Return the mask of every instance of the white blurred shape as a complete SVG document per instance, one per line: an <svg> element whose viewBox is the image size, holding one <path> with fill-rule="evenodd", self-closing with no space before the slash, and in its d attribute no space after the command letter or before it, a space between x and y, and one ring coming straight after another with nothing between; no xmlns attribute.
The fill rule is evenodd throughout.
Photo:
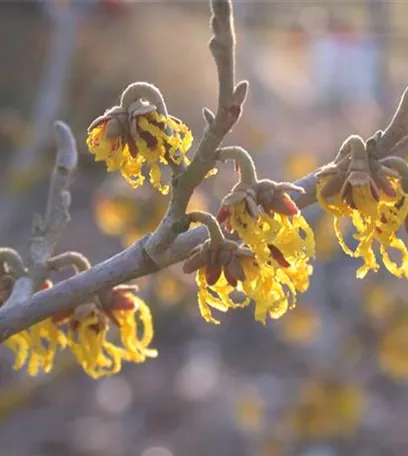
<svg viewBox="0 0 408 456"><path fill-rule="evenodd" d="M123 429L119 422L107 422L102 420L97 417L83 417L76 419L72 426L72 444L77 451L84 452L95 452L101 455L107 455L112 456L119 455L123 453L124 436Z"/></svg>
<svg viewBox="0 0 408 456"><path fill-rule="evenodd" d="M172 452L168 449L166 447L160 446L155 446L153 447L147 448L142 454L141 456L173 456Z"/></svg>
<svg viewBox="0 0 408 456"><path fill-rule="evenodd" d="M213 392L219 379L219 358L210 351L203 351L197 350L191 353L189 359L179 372L175 384L175 388L180 396L187 400L196 401L203 401Z"/></svg>
<svg viewBox="0 0 408 456"><path fill-rule="evenodd" d="M96 400L98 404L104 411L117 415L122 414L128 410L131 406L133 398L133 393L128 381L121 377L120 376L105 379L99 382L96 391Z"/></svg>

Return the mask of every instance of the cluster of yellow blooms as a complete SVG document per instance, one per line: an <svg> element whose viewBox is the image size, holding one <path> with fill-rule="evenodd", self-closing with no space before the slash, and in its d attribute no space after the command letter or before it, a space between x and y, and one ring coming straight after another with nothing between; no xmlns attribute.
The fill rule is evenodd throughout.
<svg viewBox="0 0 408 456"><path fill-rule="evenodd" d="M142 173L142 168L145 163L149 168L149 177L152 185L162 193L167 194L169 190L168 185L161 184L161 171L158 163L179 165L184 162L189 163L185 155L190 147L193 139L190 129L176 118L159 113L155 106L144 100L138 100L130 105L130 107L118 106L110 109L102 116L98 118L90 125L87 144L96 161L105 161L108 171L120 171L127 182L135 188L143 184L145 178Z"/></svg>
<svg viewBox="0 0 408 456"><path fill-rule="evenodd" d="M267 317L278 319L296 304L297 292L306 292L313 269L309 262L315 255L314 233L287 192L304 192L294 184L258 180L254 169L246 170L239 182L223 200L215 224L218 235L193 250L183 266L184 273L197 272L198 302L201 314L206 321L219 324L212 314L213 309L223 312L255 302L255 320L265 324ZM377 271L379 267L373 248L375 242L379 243L383 264L395 276L408 278L408 250L405 243L395 235L408 216L408 194L399 171L388 162L368 153L367 146L361 138L354 136L346 140L335 161L318 172L317 199L326 212L334 215L334 229L342 249L350 256L363 259L364 264L357 270L357 277L362 278L371 270ZM149 348L153 335L152 317L148 306L130 291L129 287L120 286L111 289L106 306L99 295L95 302L80 305L75 310L56 315L9 338L5 343L16 355L15 370L26 366L30 376L52 368L56 351L68 348L89 376L96 378L120 371L123 362L140 362L157 355L156 350ZM168 115L160 96L153 93L153 102L140 95L147 88L142 84L130 85L123 95L119 105L108 110L89 126L87 144L96 161L105 161L108 171L118 171L134 189L144 183L143 166L148 165L151 185L166 195L170 187L162 184L159 164L173 166L190 163L186 156L192 142L191 132L180 120ZM106 213L112 213L105 231L115 234L122 233L134 225L132 211L126 206L117 217L117 207L105 199L100 206L100 219L105 220ZM349 218L357 231L354 236L358 243L354 251L347 246L340 228L339 217ZM119 346L107 339L110 325L118 328ZM242 245L224 238L219 225L239 237ZM388 249L398 251L402 259L399 265L390 258ZM237 291L245 296L237 303L233 294ZM393 345L395 337L389 336L386 344ZM245 154L241 150L239 162Z"/></svg>
<svg viewBox="0 0 408 456"><path fill-rule="evenodd" d="M379 267L374 251L374 245L378 242L383 262L388 271L397 277L408 277L408 251L404 242L397 237L397 232L404 223L408 215L408 193L404 190L399 173L367 156L365 145L359 137L352 137L348 139L352 145L351 154L333 165L327 167L320 172L317 187L317 197L320 204L326 211L334 215L334 229L340 245L345 253L349 256L362 259L364 263L357 271L356 278L364 278L370 270L378 271ZM347 218L351 221L356 231L354 238L359 242L354 252L345 242L340 226L340 217ZM401 261L400 266L389 257L388 249L393 249L401 255Z"/></svg>
<svg viewBox="0 0 408 456"><path fill-rule="evenodd" d="M303 292L308 288L310 276L313 270L308 260L314 256L314 237L311 229L288 194L275 183L268 181L259 181L250 186L240 183L224 198L218 216L218 221L225 224L229 230L236 232L245 245L232 253L226 241L217 246L204 245L199 252L193 251L184 268L186 272L198 271L197 276L199 306L203 316L207 321L218 323L211 315L205 303L218 310L225 311L236 306L229 295L236 289L248 297L239 306L249 305L251 299L255 304L255 319L265 324L267 316L275 319L281 317L287 310L295 305L297 292ZM299 190L290 185L287 190ZM216 252L211 252L212 247Z"/></svg>
<svg viewBox="0 0 408 456"><path fill-rule="evenodd" d="M34 325L28 329L15 334L5 341L5 345L15 354L14 369L18 370L26 367L28 373L33 376L42 371L49 372L53 367L55 355L58 349L62 350L68 348L74 355L78 363L90 377L95 378L114 374L120 371L123 362L142 363L146 358L157 357L157 351L149 347L153 337L153 328L151 312L147 305L130 291L119 286L112 290L110 296L110 307L105 309L93 303L84 304L79 306L73 311L63 312ZM119 345L108 340L108 333L110 329L111 323L118 328Z"/></svg>

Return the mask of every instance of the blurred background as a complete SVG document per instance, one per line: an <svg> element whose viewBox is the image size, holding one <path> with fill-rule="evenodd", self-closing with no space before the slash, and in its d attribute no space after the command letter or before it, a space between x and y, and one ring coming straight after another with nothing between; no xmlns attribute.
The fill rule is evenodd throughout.
<svg viewBox="0 0 408 456"><path fill-rule="evenodd" d="M273 456L404 455L408 453L408 311L406 307L407 282L393 278L384 269L360 282L354 277L359 262L344 256L332 232L331 221L317 206L304 211L317 236L317 260L310 290L299 298L298 306L278 321L269 321L265 327L253 321L252 309L240 309L221 316L222 324L216 327L205 323L198 314L194 277L183 276L177 266L137 282L154 313L156 334L153 346L159 349L159 357L140 365L126 366L118 376L97 381L88 378L69 356L61 356L54 373L33 378L12 370L12 357L5 349L0 351L0 453L9 456L242 456ZM0 243L25 253L31 229L32 213L44 211L49 176L54 156L51 122L58 118L70 123L78 142L80 161L72 190L72 220L63 235L57 251L72 249L85 253L96 264L156 227L168 202L147 185L134 192L116 176L106 174L104 164L94 162L85 145L87 127L93 119L118 101L121 91L131 82L145 80L157 85L164 94L170 112L188 124L197 138L203 129L202 106L217 107L216 69L206 46L210 35L208 2L91 0L10 2L0 3ZM262 178L293 181L333 158L344 138L354 133L366 138L386 127L408 81L406 58L408 3L379 0L347 2L293 1L235 1L238 77L248 79L251 86L242 119L225 143L242 145L252 153ZM236 181L231 163L196 190L193 207L216 211L220 200Z"/></svg>

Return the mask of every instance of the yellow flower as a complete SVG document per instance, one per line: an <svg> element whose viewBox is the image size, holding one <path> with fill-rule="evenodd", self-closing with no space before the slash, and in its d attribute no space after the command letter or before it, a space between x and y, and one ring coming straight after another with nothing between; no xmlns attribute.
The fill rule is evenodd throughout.
<svg viewBox="0 0 408 456"><path fill-rule="evenodd" d="M387 194L381 190L379 194L379 201L375 198L369 185L353 187L347 201L341 197L339 192L329 199L322 195L322 190L329 179L325 177L318 180L317 191L317 197L320 204L326 211L334 215L334 229L339 242L344 252L350 256L363 259L364 263L357 271L356 276L363 279L370 270L378 271L379 267L373 248L376 242L380 247L380 251L384 265L395 276L408 278L408 250L403 241L398 238L396 234L408 215L408 194L404 192L398 179L394 178L387 178L394 192L394 196ZM340 228L340 217L346 217L350 219L356 230L354 237L359 243L354 251L347 246ZM402 258L399 266L389 256L388 249L393 249L399 252Z"/></svg>
<svg viewBox="0 0 408 456"><path fill-rule="evenodd" d="M288 417L289 424L297 435L314 439L348 436L354 433L362 417L365 405L365 398L364 393L359 385L350 383L343 383L336 381L325 379L311 379L301 386L294 409L289 412Z"/></svg>
<svg viewBox="0 0 408 456"><path fill-rule="evenodd" d="M13 367L16 371L26 367L28 374L34 376L41 372L50 372L53 366L54 359L58 346L62 349L66 346L67 342L66 337L62 331L58 330L50 318L32 326L27 330L22 331L12 336L4 342L5 346L9 348L15 355L15 361Z"/></svg>
<svg viewBox="0 0 408 456"><path fill-rule="evenodd" d="M264 180L248 184L239 182L223 200L217 218L220 223L224 223L229 230L236 233L246 246L254 253L254 258L241 259L245 280L241 280L240 286L247 296L255 301L255 319L265 324L267 314L272 318L278 318L284 314L288 308L295 305L297 291L303 292L307 290L313 269L308 260L315 255L315 245L313 232L286 191L304 192L302 188L289 183L280 183ZM206 285L200 280L200 285L203 290Z"/></svg>
<svg viewBox="0 0 408 456"><path fill-rule="evenodd" d="M270 264L276 269L285 269L284 274L292 280L298 290L303 292L308 288L309 278L313 271L312 266L308 264L309 259L314 256L315 246L313 232L302 215L298 214L292 217L274 212L271 216L262 211L257 218L250 217L244 202L229 206L229 214L228 223L232 230L236 232L240 238L256 255L257 260L262 264Z"/></svg>
<svg viewBox="0 0 408 456"><path fill-rule="evenodd" d="M394 322L386 329L380 340L378 354L378 362L381 369L384 372L390 377L397 380L404 381L408 381L408 360L407 356L408 342L408 316L406 312L398 315Z"/></svg>
<svg viewBox="0 0 408 456"><path fill-rule="evenodd" d="M28 329L15 334L5 341L4 345L14 353L15 357L15 361L13 367L16 371L26 367L28 374L34 376L41 372L48 372L52 369L56 352L58 348L65 349L67 342L65 334L56 327L51 318L45 320L32 326ZM39 289L45 289L52 286L51 282L47 279Z"/></svg>
<svg viewBox="0 0 408 456"><path fill-rule="evenodd" d="M135 188L143 184L145 178L142 174L142 167L146 164L149 168L149 177L152 185L164 194L168 194L169 186L161 184L161 172L159 164L180 164L187 160L186 154L192 144L192 136L188 127L173 117L160 114L153 104L140 100L127 108L119 106L107 111L103 116L95 120L89 128L87 142L89 150L95 157L95 161L106 161L107 171L120 171L127 182Z"/></svg>
<svg viewBox="0 0 408 456"><path fill-rule="evenodd" d="M204 319L208 322L218 324L220 323L212 317L211 308L223 312L239 307L246 307L252 299L255 304L255 319L265 325L267 316L274 319L279 318L291 307L295 305L296 299L296 290L288 275L281 269L275 269L271 266L266 264L260 265L251 257L242 257L240 261L244 276L243 280L237 282L235 286L231 285L227 280L223 271L215 283L210 284L208 278L208 272L205 267L201 267L198 271L196 280L199 287L198 296L199 309ZM235 290L241 292L246 298L239 303L235 303L230 296Z"/></svg>
<svg viewBox="0 0 408 456"><path fill-rule="evenodd" d="M169 203L169 196L164 196L158 193L153 194L145 188L140 189L137 193L124 182L115 178L111 180L106 181L97 192L93 200L93 206L96 222L100 230L109 236L120 236L123 247L128 247L148 232L153 231L159 224L165 213ZM207 203L205 195L199 192L195 192L190 200L187 210L205 210Z"/></svg>
<svg viewBox="0 0 408 456"><path fill-rule="evenodd" d="M310 306L301 305L297 307L288 313L284 319L282 319L282 333L285 340L292 343L304 345L312 343L318 335L321 321L319 316L315 310Z"/></svg>
<svg viewBox="0 0 408 456"><path fill-rule="evenodd" d="M236 407L235 418L238 426L242 431L256 434L261 431L265 423L266 414L265 403L258 392L249 388L241 388L236 395Z"/></svg>
<svg viewBox="0 0 408 456"><path fill-rule="evenodd" d="M153 326L151 312L147 305L125 287L115 287L106 299L110 307L104 307L103 312L93 303L79 305L72 314L59 315L56 319L59 324L69 323L67 336L68 346L74 355L77 361L88 375L94 378L114 374L121 371L123 361L139 363L143 362L148 358L157 357L157 351L149 347L153 337ZM119 328L120 346L107 340L111 322Z"/></svg>

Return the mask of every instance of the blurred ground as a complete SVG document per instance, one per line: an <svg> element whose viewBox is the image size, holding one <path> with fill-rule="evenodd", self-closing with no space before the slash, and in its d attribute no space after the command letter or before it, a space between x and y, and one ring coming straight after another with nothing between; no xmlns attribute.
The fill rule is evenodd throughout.
<svg viewBox="0 0 408 456"><path fill-rule="evenodd" d="M86 377L69 357L61 359L56 373L33 379L11 370L10 355L3 350L0 368L0 453L9 456L173 456L272 456L405 455L408 451L406 424L408 417L408 331L405 282L392 278L384 271L358 282L354 277L358 262L345 257L336 243L330 223L316 206L305 211L316 230L318 256L310 290L300 298L298 306L279 321L262 326L254 322L250 310L238 310L226 316L219 327L207 325L198 315L193 278L182 276L177 267L140 282L144 296L154 311L159 358L138 366L130 366L113 378L95 381ZM133 204L126 206L127 226L112 229L112 218L118 206L100 203L112 201L124 192L117 179L107 181L104 164L95 164L85 145L86 129L92 119L117 102L122 89L132 81L148 80L162 89L171 113L187 122L197 138L203 126L201 107L215 108L217 89L215 68L207 48L209 11L206 2L126 2L103 0L98 2L0 3L1 70L0 79L0 243L25 251L33 211L43 210L53 152L49 121L58 117L71 124L82 155L73 187L72 220L58 248L82 251L97 263L155 226L166 204L147 187L124 195ZM359 2L236 2L238 76L250 80L251 88L243 117L227 142L244 146L253 154L261 176L278 180L298 178L333 157L344 139L354 132L366 138L387 124L407 81L406 55L408 3L367 0ZM235 180L231 165L201 187L197 202L214 210Z"/></svg>

